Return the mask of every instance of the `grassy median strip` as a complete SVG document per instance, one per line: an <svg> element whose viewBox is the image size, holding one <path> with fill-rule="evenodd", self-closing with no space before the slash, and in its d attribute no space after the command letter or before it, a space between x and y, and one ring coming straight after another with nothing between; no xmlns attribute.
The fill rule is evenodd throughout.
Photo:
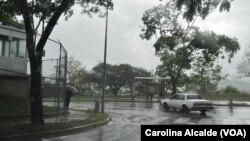
<svg viewBox="0 0 250 141"><path fill-rule="evenodd" d="M71 102L93 102L97 100L98 101L102 100L101 99L101 97L99 96L93 96L83 95L79 95L81 96L76 97L78 96L75 96L71 98ZM125 96L105 96L105 101L108 102L127 102L131 101L132 97L129 95ZM48 102L53 102L53 98L43 98L43 101ZM138 99L145 100L145 95L141 95L139 96L135 97Z"/></svg>
<svg viewBox="0 0 250 141"><path fill-rule="evenodd" d="M6 122L13 122L26 121L30 120L30 109L29 102L26 100L13 98L11 97L2 96L0 100L0 123L5 124L9 124ZM57 109L53 107L43 106L43 109L45 116L53 116L50 114L56 113Z"/></svg>
<svg viewBox="0 0 250 141"><path fill-rule="evenodd" d="M0 99L0 137L9 136L19 134L35 133L42 132L52 131L63 130L71 128L78 126L82 126L90 124L99 122L104 121L108 118L107 114L94 113L94 112L90 110L84 111L78 111L80 112L84 112L85 118L84 116L82 121L81 119L76 120L72 120L69 122L65 122L47 123L43 125L31 125L30 123L29 110L29 104L25 101L23 101L19 99L13 99L6 97ZM56 112L56 108L44 106L44 113L47 113L44 118L54 118L57 116L65 116L70 113L67 112L63 112L58 115L56 114L50 114Z"/></svg>
<svg viewBox="0 0 250 141"><path fill-rule="evenodd" d="M214 94L203 94L203 96L205 99L212 100L216 100L221 101L219 100L224 101L229 101L230 97L229 94L216 94L218 95ZM233 94L232 97L233 101L250 101L250 94L243 94L245 93L241 94L241 93L239 94Z"/></svg>
<svg viewBox="0 0 250 141"><path fill-rule="evenodd" d="M69 122L50 123L47 123L43 125L32 125L28 123L24 124L20 124L9 126L1 127L0 130L0 137L9 136L19 134L35 133L42 132L55 131L60 130L64 130L69 129L74 127L87 125L104 121L108 118L108 115L106 114L95 113L92 111L81 111L87 113L88 117L86 119L82 120L73 120Z"/></svg>

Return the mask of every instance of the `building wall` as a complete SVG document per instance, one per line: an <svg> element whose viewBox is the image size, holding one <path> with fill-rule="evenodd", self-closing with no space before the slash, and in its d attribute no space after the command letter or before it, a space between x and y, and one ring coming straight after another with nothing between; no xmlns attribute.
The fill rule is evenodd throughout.
<svg viewBox="0 0 250 141"><path fill-rule="evenodd" d="M2 25L0 25L0 96L5 95L19 98L23 99L27 99L29 95L29 78L30 77L26 76L27 70L27 55L25 39L26 39L25 31L23 30L18 29Z"/></svg>
<svg viewBox="0 0 250 141"><path fill-rule="evenodd" d="M3 95L19 98L24 99L28 99L29 95L29 77L24 76L20 77L12 77L0 76L0 96Z"/></svg>
<svg viewBox="0 0 250 141"><path fill-rule="evenodd" d="M9 57L4 56L0 56L0 76L3 75L20 75L27 74L27 59L23 58Z"/></svg>
<svg viewBox="0 0 250 141"><path fill-rule="evenodd" d="M27 57L26 44L25 40L26 36L25 31L23 30L18 29L2 25L0 25L0 76L6 76L4 75L12 76L23 75L27 73Z"/></svg>
<svg viewBox="0 0 250 141"><path fill-rule="evenodd" d="M2 25L0 25L0 35L2 35L6 36L10 39L14 38L25 39L26 39L25 32L24 30L14 28Z"/></svg>

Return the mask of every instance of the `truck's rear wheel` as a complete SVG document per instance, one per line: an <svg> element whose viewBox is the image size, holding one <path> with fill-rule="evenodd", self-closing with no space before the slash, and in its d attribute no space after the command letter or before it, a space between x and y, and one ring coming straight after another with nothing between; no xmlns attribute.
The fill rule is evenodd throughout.
<svg viewBox="0 0 250 141"><path fill-rule="evenodd" d="M163 107L165 111L168 111L169 109L168 104L165 102L164 101Z"/></svg>
<svg viewBox="0 0 250 141"><path fill-rule="evenodd" d="M206 111L208 110L201 110L201 115L206 115Z"/></svg>
<svg viewBox="0 0 250 141"><path fill-rule="evenodd" d="M189 114L189 110L187 106L185 105L183 105L182 110L184 114Z"/></svg>

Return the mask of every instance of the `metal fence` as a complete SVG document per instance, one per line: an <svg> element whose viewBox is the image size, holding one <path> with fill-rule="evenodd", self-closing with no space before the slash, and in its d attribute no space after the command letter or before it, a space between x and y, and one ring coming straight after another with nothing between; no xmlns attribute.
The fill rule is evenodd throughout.
<svg viewBox="0 0 250 141"><path fill-rule="evenodd" d="M53 102L54 107L57 109L57 112L63 110L66 92L66 83L67 63L67 52L60 41L56 41L51 39L49 39L46 44L45 48L44 49L44 54L42 66L43 79L42 88L42 95L44 100L42 101L47 102Z"/></svg>

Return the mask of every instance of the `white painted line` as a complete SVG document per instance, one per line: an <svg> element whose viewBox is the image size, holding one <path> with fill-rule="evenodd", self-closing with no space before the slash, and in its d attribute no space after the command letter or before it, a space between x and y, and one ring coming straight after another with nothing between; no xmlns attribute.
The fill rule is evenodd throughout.
<svg viewBox="0 0 250 141"><path fill-rule="evenodd" d="M212 119L210 119L204 118L206 119L201 119L198 124L211 125L212 123Z"/></svg>
<svg viewBox="0 0 250 141"><path fill-rule="evenodd" d="M155 122L160 123L161 123L168 120L170 118L168 117L159 117L157 121Z"/></svg>
<svg viewBox="0 0 250 141"><path fill-rule="evenodd" d="M190 119L191 118L180 118L176 120L172 123L177 124L187 124Z"/></svg>
<svg viewBox="0 0 250 141"><path fill-rule="evenodd" d="M232 119L222 119L222 123L225 124L236 124L236 122Z"/></svg>
<svg viewBox="0 0 250 141"><path fill-rule="evenodd" d="M250 124L250 120L245 120L247 124Z"/></svg>

